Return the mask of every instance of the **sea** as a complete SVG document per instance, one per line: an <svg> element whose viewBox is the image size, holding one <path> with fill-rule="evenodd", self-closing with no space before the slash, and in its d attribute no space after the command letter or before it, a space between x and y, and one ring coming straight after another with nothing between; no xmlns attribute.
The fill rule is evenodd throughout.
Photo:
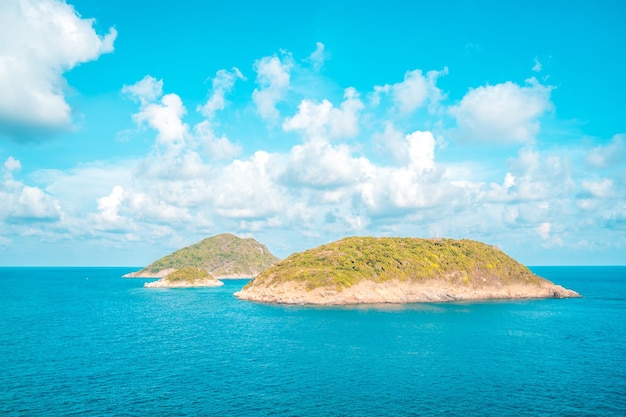
<svg viewBox="0 0 626 417"><path fill-rule="evenodd" d="M530 267L533 272L582 294L584 298L331 307L269 305L237 300L232 294L242 288L248 280L227 280L222 287L190 289L145 289L146 279L123 279L122 275L140 268L4 268L0 268L0 416L626 416L626 267Z"/></svg>

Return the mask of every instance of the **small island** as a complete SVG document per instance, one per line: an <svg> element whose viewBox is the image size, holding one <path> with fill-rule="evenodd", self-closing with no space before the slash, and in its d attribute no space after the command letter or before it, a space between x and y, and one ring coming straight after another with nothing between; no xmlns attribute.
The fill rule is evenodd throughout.
<svg viewBox="0 0 626 417"><path fill-rule="evenodd" d="M252 278L280 260L269 252L266 246L251 238L240 238L232 234L224 233L203 240L192 245L178 250L157 260L139 271L124 275L125 278L163 278L182 268L192 267L206 271L216 279Z"/></svg>
<svg viewBox="0 0 626 417"><path fill-rule="evenodd" d="M216 279L209 273L205 270L194 267L185 267L175 271L156 281L144 284L144 287L149 288L178 288L201 287L212 287L225 285L222 282Z"/></svg>
<svg viewBox="0 0 626 417"><path fill-rule="evenodd" d="M234 294L238 299L270 303L328 305L462 301L469 300L581 297L578 293L564 288L538 276L496 247L472 240L397 238L350 237L332 243L292 255L267 270L252 280L240 291Z"/></svg>

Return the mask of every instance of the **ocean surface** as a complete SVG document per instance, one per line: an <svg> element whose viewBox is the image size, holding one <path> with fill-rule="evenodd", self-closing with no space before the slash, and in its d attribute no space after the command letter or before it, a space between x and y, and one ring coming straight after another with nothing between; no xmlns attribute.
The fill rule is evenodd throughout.
<svg viewBox="0 0 626 417"><path fill-rule="evenodd" d="M199 289L143 289L144 279L122 279L121 275L139 268L0 268L0 415L23 416L421 416L626 416L626 267L532 267L533 272L584 295L582 299L538 300L344 307L271 306L236 300L233 295L247 280L226 281L223 287Z"/></svg>

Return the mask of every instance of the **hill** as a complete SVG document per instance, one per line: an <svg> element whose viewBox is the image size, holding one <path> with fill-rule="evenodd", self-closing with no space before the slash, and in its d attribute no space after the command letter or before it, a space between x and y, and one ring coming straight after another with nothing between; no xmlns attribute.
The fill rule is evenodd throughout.
<svg viewBox="0 0 626 417"><path fill-rule="evenodd" d="M176 270L186 267L194 267L202 269L210 273L216 278L252 278L280 260L270 253L266 246L251 238L243 239L231 234L221 234L203 240L193 245L178 250L161 258L139 271L125 275L125 277L157 277L161 278Z"/></svg>
<svg viewBox="0 0 626 417"><path fill-rule="evenodd" d="M390 302L395 303L410 302L518 298L577 297L577 293L567 290L533 274L530 270L504 253L496 247L472 240L397 238L350 237L332 243L292 255L260 274L239 292L234 294L237 298L265 302L308 304L345 304Z"/></svg>
<svg viewBox="0 0 626 417"><path fill-rule="evenodd" d="M144 287L151 288L175 288L198 287L207 287L220 286L224 285L222 282L216 279L209 273L206 270L194 267L184 267L174 271L157 281L151 282L144 284Z"/></svg>

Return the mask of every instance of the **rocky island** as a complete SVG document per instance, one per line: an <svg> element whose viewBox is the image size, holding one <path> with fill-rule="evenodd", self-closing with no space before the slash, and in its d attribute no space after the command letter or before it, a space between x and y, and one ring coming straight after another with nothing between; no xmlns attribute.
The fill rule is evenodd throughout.
<svg viewBox="0 0 626 417"><path fill-rule="evenodd" d="M191 267L203 270L216 279L241 278L252 278L280 260L269 252L266 246L251 238L240 238L231 234L220 234L201 241L193 245L178 250L157 260L139 271L124 275L125 278L163 278L182 268Z"/></svg>
<svg viewBox="0 0 626 417"><path fill-rule="evenodd" d="M144 284L144 287L151 288L177 288L200 287L211 287L224 285L223 282L216 279L209 273L206 270L194 267L183 267L172 272L157 281L151 282Z"/></svg>
<svg viewBox="0 0 626 417"><path fill-rule="evenodd" d="M500 299L542 298L560 298L581 297L578 293L564 288L538 276L496 247L472 240L397 238L350 237L332 243L292 255L268 269L252 280L240 291L234 294L239 299L270 303L329 305L376 303L439 302L448 301Z"/></svg>

